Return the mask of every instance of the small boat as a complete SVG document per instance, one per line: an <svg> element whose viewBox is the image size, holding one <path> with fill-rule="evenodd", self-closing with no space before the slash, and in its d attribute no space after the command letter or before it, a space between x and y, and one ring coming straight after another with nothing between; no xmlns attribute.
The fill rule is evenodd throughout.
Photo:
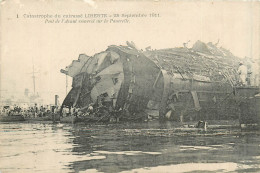
<svg viewBox="0 0 260 173"><path fill-rule="evenodd" d="M60 117L60 122L63 123L74 123L76 118L77 117L72 116L69 116L65 117Z"/></svg>
<svg viewBox="0 0 260 173"><path fill-rule="evenodd" d="M52 121L52 118L48 116L44 117L26 117L25 120L28 121Z"/></svg>
<svg viewBox="0 0 260 173"><path fill-rule="evenodd" d="M61 123L87 123L85 124L89 123L110 122L110 118L105 115L105 116L98 117L92 116L73 116L61 117L60 120Z"/></svg>
<svg viewBox="0 0 260 173"><path fill-rule="evenodd" d="M3 116L0 117L0 122L14 122L25 121L24 117L22 115L18 114L15 115Z"/></svg>

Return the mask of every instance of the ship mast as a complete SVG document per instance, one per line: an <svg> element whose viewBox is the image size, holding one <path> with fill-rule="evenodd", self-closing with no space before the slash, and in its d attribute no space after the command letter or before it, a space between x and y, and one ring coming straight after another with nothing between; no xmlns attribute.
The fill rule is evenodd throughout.
<svg viewBox="0 0 260 173"><path fill-rule="evenodd" d="M33 71L29 74L32 74L33 84L33 94L35 97L36 87L36 78L35 74L38 73L40 73L35 71L34 63L34 59L32 59L33 67Z"/></svg>

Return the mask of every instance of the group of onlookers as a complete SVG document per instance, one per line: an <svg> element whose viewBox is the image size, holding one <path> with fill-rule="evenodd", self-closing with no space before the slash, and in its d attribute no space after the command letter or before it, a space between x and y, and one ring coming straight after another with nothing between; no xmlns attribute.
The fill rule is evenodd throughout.
<svg viewBox="0 0 260 173"><path fill-rule="evenodd" d="M62 117L71 116L87 116L93 112L93 108L92 104L88 106L86 110L83 111L83 110L78 107L73 107L65 106L61 108L60 106L48 106L50 105L42 106L37 106L37 105L29 107L24 108L19 106L13 105L15 106L4 106L1 108L0 109L0 114L4 116L19 115L17 114L22 115L25 117L44 117L49 116L52 114L58 114L62 116Z"/></svg>
<svg viewBox="0 0 260 173"><path fill-rule="evenodd" d="M63 106L62 113L63 118L64 117L73 115L74 116L84 116L85 115L79 107L73 107L65 106L64 108Z"/></svg>
<svg viewBox="0 0 260 173"><path fill-rule="evenodd" d="M87 108L83 108L75 107L71 106L71 107L68 106L64 106L62 109L61 115L64 117L69 116L88 116L94 112L93 104L92 103L88 105Z"/></svg>
<svg viewBox="0 0 260 173"><path fill-rule="evenodd" d="M60 109L60 107L58 106L48 106L50 105L42 106L38 107L37 105L25 108L19 106L13 105L15 106L3 106L1 109L1 114L7 116L15 115L19 114L24 116L25 117L43 117L48 116L52 113L58 113Z"/></svg>

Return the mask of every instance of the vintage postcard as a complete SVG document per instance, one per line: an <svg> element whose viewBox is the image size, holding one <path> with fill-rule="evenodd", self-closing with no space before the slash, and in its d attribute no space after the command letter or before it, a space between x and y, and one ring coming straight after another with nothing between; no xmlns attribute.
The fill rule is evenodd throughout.
<svg viewBox="0 0 260 173"><path fill-rule="evenodd" d="M260 172L260 96L259 92L260 38L260 1L204 1L142 0L138 1L122 0L0 0L0 173L27 172L69 173L98 172L110 173L125 172L179 173L210 172Z"/></svg>

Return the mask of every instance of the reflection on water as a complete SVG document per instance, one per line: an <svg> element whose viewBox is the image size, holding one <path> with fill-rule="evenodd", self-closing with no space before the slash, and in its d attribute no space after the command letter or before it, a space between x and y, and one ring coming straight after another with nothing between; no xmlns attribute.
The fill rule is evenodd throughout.
<svg viewBox="0 0 260 173"><path fill-rule="evenodd" d="M45 124L11 123L3 124L0 124L0 170L2 173L9 172L163 172L203 172L260 172L260 132L241 132L237 129L208 131L207 133L198 131L177 131L172 124L147 123L131 124L98 125L86 126L82 125L60 124Z"/></svg>

